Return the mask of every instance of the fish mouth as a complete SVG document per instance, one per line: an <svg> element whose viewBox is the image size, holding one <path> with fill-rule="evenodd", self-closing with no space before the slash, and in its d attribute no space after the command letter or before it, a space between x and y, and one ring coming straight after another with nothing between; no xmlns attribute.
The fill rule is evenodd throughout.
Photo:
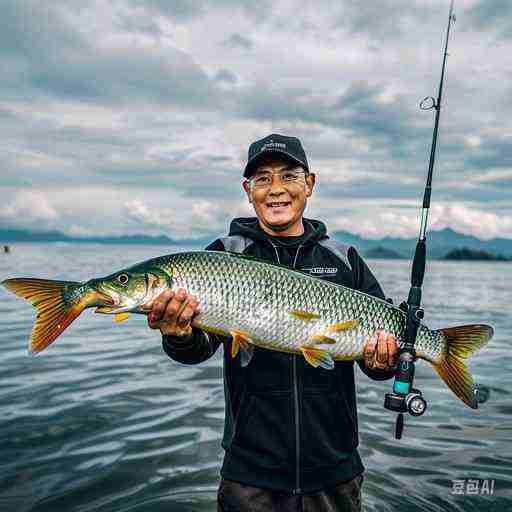
<svg viewBox="0 0 512 512"><path fill-rule="evenodd" d="M94 292L94 299L96 303L100 303L101 304L95 308L95 313L116 313L119 305L114 298L110 295L100 290L96 289Z"/></svg>
<svg viewBox="0 0 512 512"><path fill-rule="evenodd" d="M111 305L105 305L99 306L95 309L94 313L111 314L115 314L127 312L132 312L136 311L149 312L151 308L145 308L143 302L133 304L125 305L123 306L119 304L114 304L113 301Z"/></svg>
<svg viewBox="0 0 512 512"><path fill-rule="evenodd" d="M99 290L94 290L94 300L100 302L101 302L105 303L98 307L108 307L115 306L116 304L112 296L105 293Z"/></svg>

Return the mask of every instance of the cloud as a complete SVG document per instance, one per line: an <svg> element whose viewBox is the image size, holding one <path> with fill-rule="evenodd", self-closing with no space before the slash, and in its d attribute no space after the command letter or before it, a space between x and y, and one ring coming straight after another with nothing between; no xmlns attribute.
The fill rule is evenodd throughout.
<svg viewBox="0 0 512 512"><path fill-rule="evenodd" d="M504 134L494 137L484 137L480 136L478 139L478 144L471 147L465 160L465 164L471 168L482 169L492 169L503 168L512 169L512 134Z"/></svg>
<svg viewBox="0 0 512 512"><path fill-rule="evenodd" d="M47 228L55 225L59 217L58 213L48 200L42 193L30 190L18 192L14 198L5 205L0 206L0 223L6 227L36 229L42 225Z"/></svg>
<svg viewBox="0 0 512 512"><path fill-rule="evenodd" d="M175 0L171 1L163 0L130 0L130 4L147 9L151 10L153 14L158 14L172 18L182 22L190 20L200 15L204 12L206 6L204 1L200 0Z"/></svg>
<svg viewBox="0 0 512 512"><path fill-rule="evenodd" d="M224 82L228 84L236 84L238 80L238 78L236 74L231 71L227 69L220 69L215 75L214 80L218 82Z"/></svg>
<svg viewBox="0 0 512 512"><path fill-rule="evenodd" d="M332 27L345 27L354 37L363 34L374 41L385 44L392 40L406 37L418 23L427 23L434 16L432 3L414 2L412 7L410 0L382 0L377 4L362 2L355 0L349 0L339 4L333 15Z"/></svg>
<svg viewBox="0 0 512 512"><path fill-rule="evenodd" d="M240 101L242 114L258 120L267 120L277 123L285 120L312 125L317 129L321 126L323 134L330 129L337 130L338 140L351 139L366 145L367 149L364 153L373 152L383 152L395 159L408 158L416 149L420 137L426 136L431 131L417 122L410 108L400 95L396 95L392 100L387 99L385 86L366 82L357 82L348 86L344 92L334 97L318 96L313 89L283 90L275 88L244 91L245 100ZM324 153L324 157L331 158L332 154ZM395 144L398 139L401 143Z"/></svg>
<svg viewBox="0 0 512 512"><path fill-rule="evenodd" d="M398 1L368 2L320 0L316 3L222 0L217 2L146 0L64 0L49 2L5 0L0 7L4 30L0 34L0 201L4 221L13 222L17 194L40 194L39 203L53 209L55 217L36 214L38 227L81 233L121 234L137 230L178 233L184 236L223 232L234 213L250 214L239 185L249 143L273 132L300 136L312 167L318 174L318 187L310 206L312 214L350 230L361 229L369 236L417 232L412 209L416 209L424 188L434 116L418 110L418 99L437 91L448 7L446 2ZM508 23L509 3L457 0L457 16L450 47L434 179L433 206L459 205L467 214L443 209L451 226L477 233L507 233L506 222L500 226L496 219L510 216L512 110L506 57L512 52ZM473 210L491 215L481 217L481 230ZM21 217L31 218L27 210Z"/></svg>
<svg viewBox="0 0 512 512"><path fill-rule="evenodd" d="M512 238L512 215L498 215L494 213L475 208L470 208L462 204L452 204L454 205L434 206L431 216L431 228L437 230L449 227L461 233L472 234L477 237L483 239L491 239L497 237L501 237Z"/></svg>
<svg viewBox="0 0 512 512"><path fill-rule="evenodd" d="M99 104L126 103L132 101L148 101L180 104L204 104L215 92L214 83L192 57L169 43L155 45L152 39L146 40L133 36L133 26L120 22L126 32L106 32L113 29L112 25L101 26L102 21L87 18L81 21L70 13L64 4L21 4L9 1L2 8L2 16L7 30L1 37L3 57L14 62L16 66L10 66L6 74L12 96L21 98L36 94L50 95L56 98L76 99ZM107 6L104 23L118 24L119 16L115 10L109 11ZM99 33L93 34L84 30L83 24L88 22L99 24ZM124 21L127 15L124 11L120 16ZM138 33L142 23L139 19Z"/></svg>
<svg viewBox="0 0 512 512"><path fill-rule="evenodd" d="M244 50L250 50L253 48L254 44L249 38L238 33L233 33L224 41L224 45L232 48L236 48Z"/></svg>
<svg viewBox="0 0 512 512"><path fill-rule="evenodd" d="M402 204L383 199L375 202L364 201L361 205L350 201L340 209L330 207L326 208L317 203L314 207L309 209L309 215L315 215L324 219L329 219L328 225L331 231L341 230L351 232L370 239L380 239L386 236L406 238L418 237L420 220L420 203ZM428 230L438 230L449 228L461 233L472 235L485 240L498 237L512 238L512 209L509 215L503 214L499 215L493 212L462 203L442 203L438 202L430 207Z"/></svg>
<svg viewBox="0 0 512 512"><path fill-rule="evenodd" d="M175 204L171 207L160 206L156 207L150 207L141 200L137 199L125 203L127 215L139 228L149 229L156 228L159 233L166 233L178 238L191 238L215 234L219 235L225 232L231 215L247 215L247 206L236 199L222 205L206 200L199 199L191 204L187 201L181 201L182 205Z"/></svg>
<svg viewBox="0 0 512 512"><path fill-rule="evenodd" d="M494 32L505 38L510 38L512 35L512 31L510 27L510 19L512 15L512 4L506 0L495 0L491 2L483 0L480 0L477 4L470 9L468 13L470 19L476 28L483 31L486 30Z"/></svg>

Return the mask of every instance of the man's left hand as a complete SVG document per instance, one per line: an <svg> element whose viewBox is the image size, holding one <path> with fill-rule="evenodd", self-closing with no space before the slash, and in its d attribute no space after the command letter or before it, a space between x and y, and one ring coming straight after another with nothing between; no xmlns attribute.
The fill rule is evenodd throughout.
<svg viewBox="0 0 512 512"><path fill-rule="evenodd" d="M376 331L376 332L366 343L363 348L363 354L365 367L374 370L389 371L396 368L398 356L398 344L394 335L384 330Z"/></svg>

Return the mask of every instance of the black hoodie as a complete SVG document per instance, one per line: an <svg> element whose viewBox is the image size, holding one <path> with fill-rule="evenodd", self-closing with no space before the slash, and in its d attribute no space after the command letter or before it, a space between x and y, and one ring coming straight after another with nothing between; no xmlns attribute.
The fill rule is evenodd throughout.
<svg viewBox="0 0 512 512"><path fill-rule="evenodd" d="M172 359L185 364L196 364L212 356L220 345L224 344L224 384L226 405L225 424L222 445L226 453L221 473L224 478L254 486L296 493L310 492L326 488L351 479L365 471L357 450L358 442L357 415L353 361L336 361L334 371L313 367L300 355L267 350L256 347L252 362L245 368L240 365L240 358L231 358L231 339L205 333L194 327L192 339L188 340L167 336L163 336L163 348ZM261 229L257 218L240 218L232 220L229 235L240 235L252 241L244 250L244 254L279 263L381 298L385 298L382 289L354 247L348 250L349 267L332 252L317 242L328 238L325 225L319 221L304 218L304 235L289 237L271 237ZM359 362L364 373L376 380L391 378L395 372L369 371ZM222 240L218 239L208 246L207 250L225 250Z"/></svg>

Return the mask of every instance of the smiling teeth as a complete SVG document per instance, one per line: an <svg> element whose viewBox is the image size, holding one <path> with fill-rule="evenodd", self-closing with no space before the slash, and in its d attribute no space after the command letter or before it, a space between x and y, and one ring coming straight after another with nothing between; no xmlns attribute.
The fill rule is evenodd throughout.
<svg viewBox="0 0 512 512"><path fill-rule="evenodd" d="M272 207L285 206L289 204L288 202L280 202L278 203L269 203L269 206Z"/></svg>

